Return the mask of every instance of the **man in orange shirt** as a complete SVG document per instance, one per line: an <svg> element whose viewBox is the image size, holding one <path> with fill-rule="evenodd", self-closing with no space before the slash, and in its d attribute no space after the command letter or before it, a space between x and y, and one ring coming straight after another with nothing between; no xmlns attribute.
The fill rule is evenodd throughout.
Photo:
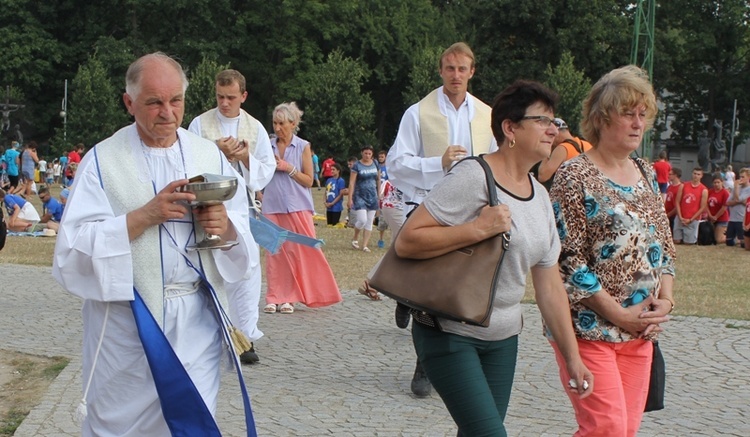
<svg viewBox="0 0 750 437"><path fill-rule="evenodd" d="M558 128L558 133L554 139L551 152L549 157L541 162L539 166L537 179L549 190L557 170L564 162L589 150L593 147L589 142L577 137L573 137L565 121L559 118L555 118L553 122Z"/></svg>
<svg viewBox="0 0 750 437"><path fill-rule="evenodd" d="M676 244L697 244L699 219L703 213L707 211L708 190L701 182L703 175L703 170L699 167L695 167L692 172L692 178L690 182L682 184L679 189L675 200L675 204L677 212L673 233L673 239Z"/></svg>

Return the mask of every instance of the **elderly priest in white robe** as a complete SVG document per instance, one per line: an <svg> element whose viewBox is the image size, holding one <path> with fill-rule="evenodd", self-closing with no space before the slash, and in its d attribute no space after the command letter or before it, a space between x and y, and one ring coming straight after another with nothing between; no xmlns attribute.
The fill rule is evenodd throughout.
<svg viewBox="0 0 750 437"><path fill-rule="evenodd" d="M68 200L55 250L53 274L66 290L84 299L83 398L87 411L82 430L83 435L110 436L220 435L215 419L222 356L228 359L239 369L226 314L225 284L241 281L254 269L259 269L255 243L249 230L247 197L243 189L223 204L193 208L186 205L195 195L179 191L191 176L207 173L239 177L216 145L181 128L187 80L180 64L162 53L152 53L136 60L127 70L124 103L136 121L95 146L81 162ZM186 251L186 247L200 240L205 233L219 235L226 240L236 240L239 244L226 250ZM256 435L249 401L238 370L244 400L248 435Z"/></svg>

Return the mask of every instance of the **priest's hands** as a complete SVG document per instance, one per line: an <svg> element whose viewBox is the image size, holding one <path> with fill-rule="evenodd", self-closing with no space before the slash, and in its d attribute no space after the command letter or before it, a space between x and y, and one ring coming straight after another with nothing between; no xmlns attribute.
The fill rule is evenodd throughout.
<svg viewBox="0 0 750 437"><path fill-rule="evenodd" d="M215 235L224 235L228 228L228 218L225 205L223 204L204 206L200 206L192 209L196 219L207 233Z"/></svg>
<svg viewBox="0 0 750 437"><path fill-rule="evenodd" d="M181 187L188 183L188 179L180 179L172 182L165 187L153 198L142 207L132 211L126 215L126 220L130 242L139 236L149 227L158 225L172 219L179 219L184 217L188 212L187 204L195 199L194 193L177 191Z"/></svg>

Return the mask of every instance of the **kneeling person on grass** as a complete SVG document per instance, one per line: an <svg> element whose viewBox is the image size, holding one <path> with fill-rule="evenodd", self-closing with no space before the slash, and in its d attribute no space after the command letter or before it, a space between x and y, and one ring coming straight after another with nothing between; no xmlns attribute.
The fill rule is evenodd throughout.
<svg viewBox="0 0 750 437"><path fill-rule="evenodd" d="M61 221L64 209L64 205L56 199L52 197L47 187L42 187L39 191L38 196L43 204L43 214L40 220L40 223L44 223L46 227L57 232L59 229L59 224Z"/></svg>

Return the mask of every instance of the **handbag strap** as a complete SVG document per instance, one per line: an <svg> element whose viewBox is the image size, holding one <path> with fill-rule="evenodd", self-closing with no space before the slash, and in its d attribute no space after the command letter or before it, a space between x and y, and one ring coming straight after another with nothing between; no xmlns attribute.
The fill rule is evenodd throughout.
<svg viewBox="0 0 750 437"><path fill-rule="evenodd" d="M489 206L497 206L499 202L497 195L497 191L495 187L495 182L494 175L488 163L484 160L483 155L464 158L464 160L469 159L476 160L482 167L485 173L485 177L488 190ZM503 239L503 244L504 250L508 250L511 237L510 232L504 232L500 234ZM502 256L500 261L502 263Z"/></svg>
<svg viewBox="0 0 750 437"><path fill-rule="evenodd" d="M482 154L478 156L473 156L465 158L475 160L481 165L485 173L486 183L488 188L489 204L491 206L497 206L499 203L495 186L495 182L493 173L488 163L484 159Z"/></svg>

